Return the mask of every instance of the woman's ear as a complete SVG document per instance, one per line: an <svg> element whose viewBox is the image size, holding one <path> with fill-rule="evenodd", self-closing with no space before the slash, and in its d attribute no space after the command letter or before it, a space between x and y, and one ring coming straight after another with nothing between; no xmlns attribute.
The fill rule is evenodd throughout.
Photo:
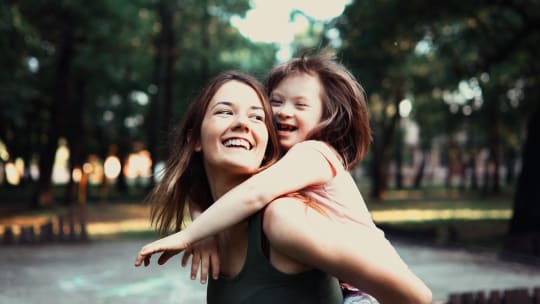
<svg viewBox="0 0 540 304"><path fill-rule="evenodd" d="M196 152L200 152L202 151L202 147L200 143L200 141L197 141L194 146L194 151ZM188 143L192 141L192 133L191 129L190 129L187 134L187 141Z"/></svg>

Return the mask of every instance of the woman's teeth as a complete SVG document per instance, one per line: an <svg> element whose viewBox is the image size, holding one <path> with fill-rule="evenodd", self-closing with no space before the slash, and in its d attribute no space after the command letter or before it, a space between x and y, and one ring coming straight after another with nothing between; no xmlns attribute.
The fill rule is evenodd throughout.
<svg viewBox="0 0 540 304"><path fill-rule="evenodd" d="M226 140L223 144L227 147L238 147L243 148L247 150L250 150L251 148L251 144L245 140L239 139L228 139L230 140Z"/></svg>

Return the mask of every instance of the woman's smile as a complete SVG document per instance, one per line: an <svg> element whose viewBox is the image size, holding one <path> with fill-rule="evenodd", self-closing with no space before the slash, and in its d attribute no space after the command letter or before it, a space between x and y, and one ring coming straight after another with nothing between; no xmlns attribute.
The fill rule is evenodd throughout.
<svg viewBox="0 0 540 304"><path fill-rule="evenodd" d="M268 131L265 123L266 119L260 98L254 90L247 85L237 81L231 81L222 85L210 102L207 109L202 125L201 141L195 150L203 152L205 165L207 170L227 170L231 167L236 168L234 172L243 174L255 172L261 165L268 141Z"/></svg>
<svg viewBox="0 0 540 304"><path fill-rule="evenodd" d="M246 150L251 150L253 147L249 140L242 138L230 138L223 141L223 145L228 148L240 148Z"/></svg>

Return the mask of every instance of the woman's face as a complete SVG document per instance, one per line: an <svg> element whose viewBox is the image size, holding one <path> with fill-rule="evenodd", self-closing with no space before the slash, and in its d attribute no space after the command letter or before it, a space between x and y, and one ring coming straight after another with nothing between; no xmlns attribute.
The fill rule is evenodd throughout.
<svg viewBox="0 0 540 304"><path fill-rule="evenodd" d="M201 127L201 139L195 150L203 153L205 166L208 175L213 170L226 170L231 173L244 174L252 174L259 168L264 156L268 140L268 131L265 124L265 113L262 106L262 102L255 91L249 86L241 82L232 80L222 85L218 90L209 103Z"/></svg>
<svg viewBox="0 0 540 304"><path fill-rule="evenodd" d="M317 77L304 73L298 73L286 77L279 83L271 93L270 100L275 119L277 126L279 141L281 148L287 150L295 144L305 140L310 132L318 125L321 120L323 111L323 103L321 99L321 94L322 90L320 82Z"/></svg>

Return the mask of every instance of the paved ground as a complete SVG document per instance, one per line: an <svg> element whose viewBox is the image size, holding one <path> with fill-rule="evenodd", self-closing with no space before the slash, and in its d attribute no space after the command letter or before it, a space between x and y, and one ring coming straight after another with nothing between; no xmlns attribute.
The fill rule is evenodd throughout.
<svg viewBox="0 0 540 304"><path fill-rule="evenodd" d="M0 246L0 303L49 303L62 304L93 303L113 303L117 304L130 303L205 303L205 286L189 279L186 271L179 266L179 258L174 259L164 266L153 265L147 268L133 268L134 258L140 247L145 241L124 240L122 241L98 241L76 244L65 244ZM540 286L540 267L536 267L501 261L491 254L450 249L435 248L398 241L393 241L403 258L418 275L426 281L433 291L435 300L445 300L449 293L470 291Z"/></svg>

